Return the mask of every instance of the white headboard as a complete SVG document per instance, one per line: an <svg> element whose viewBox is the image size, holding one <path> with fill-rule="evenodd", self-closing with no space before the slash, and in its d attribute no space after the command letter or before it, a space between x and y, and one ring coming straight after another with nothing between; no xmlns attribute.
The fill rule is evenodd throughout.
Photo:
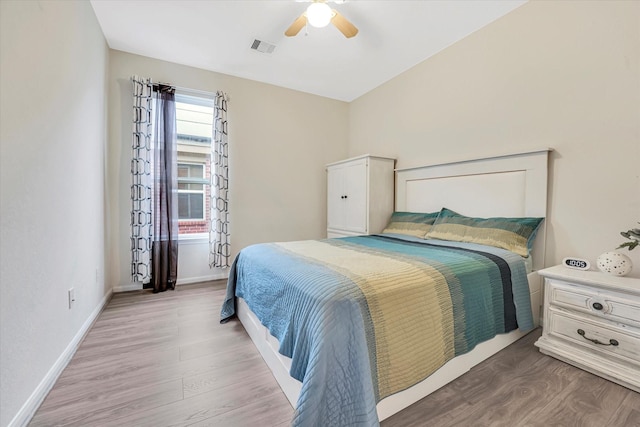
<svg viewBox="0 0 640 427"><path fill-rule="evenodd" d="M419 167L396 170L396 211L421 212L437 212L444 206L463 215L477 217L547 217L547 176L548 154L551 149L543 150ZM534 271L544 268L546 225L544 221L537 234L532 253Z"/></svg>

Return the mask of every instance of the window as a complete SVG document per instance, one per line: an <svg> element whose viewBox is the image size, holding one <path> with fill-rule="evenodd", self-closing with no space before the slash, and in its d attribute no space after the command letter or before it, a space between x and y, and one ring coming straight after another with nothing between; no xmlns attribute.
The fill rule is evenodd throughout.
<svg viewBox="0 0 640 427"><path fill-rule="evenodd" d="M178 143L186 144L205 145L210 148L212 134L213 112L213 100L204 98L181 94L176 94L176 122Z"/></svg>
<svg viewBox="0 0 640 427"><path fill-rule="evenodd" d="M213 99L193 95L185 93L176 93L176 118L178 162L178 197L179 235L191 235L208 232L210 216L210 157L213 119Z"/></svg>
<svg viewBox="0 0 640 427"><path fill-rule="evenodd" d="M205 164L199 164L178 163L177 167L178 171L178 190L179 220L205 220L205 208L206 204L205 199L205 186L209 184L205 177Z"/></svg>

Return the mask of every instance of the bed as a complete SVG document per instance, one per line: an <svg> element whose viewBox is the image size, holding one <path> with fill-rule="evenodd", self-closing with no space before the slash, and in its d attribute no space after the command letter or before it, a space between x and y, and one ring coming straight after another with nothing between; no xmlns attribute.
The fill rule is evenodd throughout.
<svg viewBox="0 0 640 427"><path fill-rule="evenodd" d="M529 332L538 323L541 297L540 280L536 272L544 263L545 223L539 222L524 254L473 242L427 239L388 232L380 235L255 245L242 250L231 268L227 297L222 312L223 320L237 315L296 411L293 425L374 425L434 391ZM458 211L469 218L507 217L529 219L546 217L548 150L538 151L407 169L396 170L396 212L436 213L431 233L442 229L443 211L454 217Z"/></svg>

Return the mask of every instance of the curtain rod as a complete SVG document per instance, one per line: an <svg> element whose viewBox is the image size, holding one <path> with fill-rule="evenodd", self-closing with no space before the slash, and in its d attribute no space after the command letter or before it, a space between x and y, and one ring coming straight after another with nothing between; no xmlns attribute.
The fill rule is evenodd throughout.
<svg viewBox="0 0 640 427"><path fill-rule="evenodd" d="M160 82L156 82L158 83L153 82L152 85L156 86L160 85L173 87L172 88L175 90L179 92L189 93L203 95L213 98L216 96L216 93L207 91L189 88L173 85L168 83ZM228 95L227 98L229 98Z"/></svg>
<svg viewBox="0 0 640 427"><path fill-rule="evenodd" d="M203 95L215 99L216 93L217 92L213 92L184 87L172 85L173 84L162 82L155 82L154 83L152 79L148 79L147 84L151 84L152 86L156 86L161 85L168 86L180 92L196 94ZM133 80L138 80L142 83L145 82L141 78L134 74L131 78ZM227 100L230 100L230 96L225 93Z"/></svg>

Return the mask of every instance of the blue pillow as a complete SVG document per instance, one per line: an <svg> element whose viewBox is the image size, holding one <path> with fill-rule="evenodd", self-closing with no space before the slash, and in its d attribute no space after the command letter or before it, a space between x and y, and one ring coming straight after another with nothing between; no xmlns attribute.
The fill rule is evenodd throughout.
<svg viewBox="0 0 640 427"><path fill-rule="evenodd" d="M519 218L496 217L492 218L476 218L464 216L443 207L438 217L424 238L476 243L506 249L525 257L529 256L537 230L544 218L527 217Z"/></svg>
<svg viewBox="0 0 640 427"><path fill-rule="evenodd" d="M439 212L429 213L397 212L393 212L389 223L382 233L386 233L401 234L424 238L425 234L427 233L438 216Z"/></svg>

